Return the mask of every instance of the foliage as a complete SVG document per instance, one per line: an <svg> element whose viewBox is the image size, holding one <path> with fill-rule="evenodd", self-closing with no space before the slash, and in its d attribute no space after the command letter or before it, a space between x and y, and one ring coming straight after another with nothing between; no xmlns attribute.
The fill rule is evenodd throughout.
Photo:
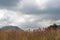
<svg viewBox="0 0 60 40"><path fill-rule="evenodd" d="M31 32L25 31L16 31L10 30L8 31L0 31L0 40L60 40L60 30L56 30L44 31L32 31L34 32L30 31Z"/></svg>
<svg viewBox="0 0 60 40"><path fill-rule="evenodd" d="M58 25L54 23L54 24L49 26L47 29L50 30L56 30L58 26Z"/></svg>
<svg viewBox="0 0 60 40"><path fill-rule="evenodd" d="M5 30L1 31L0 32L0 40L60 40L60 30L56 30L57 26L56 24L52 24L54 25L50 25L47 29L50 29L48 30L41 31L41 29L40 28L36 30L32 31L29 30L29 31L16 30L7 30L3 31ZM52 29L52 30L51 31L51 29Z"/></svg>

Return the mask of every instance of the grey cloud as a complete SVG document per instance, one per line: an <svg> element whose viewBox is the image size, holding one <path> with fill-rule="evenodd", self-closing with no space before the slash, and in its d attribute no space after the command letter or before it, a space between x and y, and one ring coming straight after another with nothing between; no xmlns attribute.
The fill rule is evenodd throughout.
<svg viewBox="0 0 60 40"><path fill-rule="evenodd" d="M0 8L8 8L9 9L17 5L18 2L22 0L0 0Z"/></svg>
<svg viewBox="0 0 60 40"><path fill-rule="evenodd" d="M49 0L47 4L45 4L45 8L43 10L41 9L36 9L38 8L36 4L35 6L35 4L31 2L33 4L29 4L29 2L27 5L25 4L22 9L19 10L26 14L27 14L31 15L29 14L34 15L40 16L39 19L41 16L40 17L41 13L43 17L43 14L48 14L49 16L48 17L44 17L43 19L50 20L59 20L60 18L60 0Z"/></svg>
<svg viewBox="0 0 60 40"><path fill-rule="evenodd" d="M27 15L36 15L37 19L34 22L31 22L29 23L29 22L22 25L21 24L22 28L25 28L26 27L26 28L36 28L39 27L43 25L43 23L42 23L42 25L38 26L37 22L44 22L44 19L47 22L47 21L52 21L53 22L54 21L60 20L60 1L59 0L51 0L51 1L48 1L48 3L46 4L45 8L42 10L41 9L37 9L38 8L37 5L34 4L34 3L27 3L25 4L25 3L23 3L24 5L23 5L23 8L20 9L19 7L18 9L20 12L22 12L23 15L25 14L26 15L27 14ZM2 7L2 8L8 8L11 9L16 6L19 1L19 0L0 0L0 9ZM1 22L3 21L4 22L5 21L6 23L8 23L8 24L12 23L12 21L14 21L12 17L12 20L10 19L8 20L8 18L2 20L0 20ZM47 16L44 16L44 14ZM19 13L16 13L19 14ZM10 15L10 13L9 14ZM26 2L26 1L25 1ZM30 1L31 2L31 1ZM47 15L46 14L47 14ZM13 16L13 15L12 16ZM14 16L15 17L15 16ZM44 17L43 16L44 16ZM14 23L13 24L14 24ZM45 23L44 24L45 24Z"/></svg>
<svg viewBox="0 0 60 40"><path fill-rule="evenodd" d="M25 8L19 10L23 12L23 13L30 14L37 14L42 13L42 10L38 10L36 6L36 5L31 4L30 6L29 4L25 6L23 7Z"/></svg>
<svg viewBox="0 0 60 40"><path fill-rule="evenodd" d="M60 12L60 0L50 0L50 2L49 0L47 4L44 5L46 5L45 8L46 9L40 10L42 9L37 9L37 5L36 5L32 3L31 5L29 4L26 5L25 3L25 7L24 5L23 8L21 11L27 14L35 14L33 15L38 14L36 15L43 14L54 14L52 15L56 14L54 15L58 14L59 16Z"/></svg>

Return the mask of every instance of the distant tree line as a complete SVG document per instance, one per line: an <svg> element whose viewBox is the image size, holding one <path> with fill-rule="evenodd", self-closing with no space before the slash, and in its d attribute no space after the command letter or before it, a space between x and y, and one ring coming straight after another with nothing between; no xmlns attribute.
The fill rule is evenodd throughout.
<svg viewBox="0 0 60 40"><path fill-rule="evenodd" d="M55 24L51 25L44 30L56 30L58 26L58 25L54 23Z"/></svg>

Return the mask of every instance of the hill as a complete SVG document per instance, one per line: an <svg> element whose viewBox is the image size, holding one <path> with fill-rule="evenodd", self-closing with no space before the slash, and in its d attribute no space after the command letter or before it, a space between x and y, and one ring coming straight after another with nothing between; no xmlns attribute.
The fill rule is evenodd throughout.
<svg viewBox="0 0 60 40"><path fill-rule="evenodd" d="M17 26L5 26L1 28L0 29L1 30L23 30Z"/></svg>

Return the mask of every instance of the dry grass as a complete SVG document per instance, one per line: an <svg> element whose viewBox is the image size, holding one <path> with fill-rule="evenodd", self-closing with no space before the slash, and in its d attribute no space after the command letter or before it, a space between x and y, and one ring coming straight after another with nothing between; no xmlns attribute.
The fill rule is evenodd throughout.
<svg viewBox="0 0 60 40"><path fill-rule="evenodd" d="M24 31L0 31L0 40L60 40L60 30L52 30L48 31L35 31L31 32L30 30L30 32Z"/></svg>

